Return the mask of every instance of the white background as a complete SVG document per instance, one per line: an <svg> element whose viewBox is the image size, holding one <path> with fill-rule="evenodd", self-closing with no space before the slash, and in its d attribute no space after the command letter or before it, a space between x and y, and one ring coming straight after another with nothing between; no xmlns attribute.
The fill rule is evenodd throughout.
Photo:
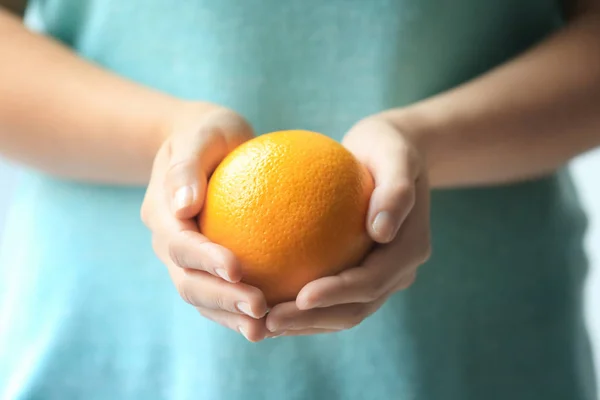
<svg viewBox="0 0 600 400"><path fill-rule="evenodd" d="M586 244L592 265L591 274L589 278L586 296L586 312L596 355L597 374L600 383L600 273L599 269L600 265L600 149L579 158L573 164L573 169L578 185L582 199L590 217L590 228L587 239ZM11 189L15 181L14 169L0 160L0 240L4 221L6 208L11 196Z"/></svg>

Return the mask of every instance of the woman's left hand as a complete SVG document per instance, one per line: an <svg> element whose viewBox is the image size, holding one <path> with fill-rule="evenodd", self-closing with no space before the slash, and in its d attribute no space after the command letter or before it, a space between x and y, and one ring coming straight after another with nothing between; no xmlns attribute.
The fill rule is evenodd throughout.
<svg viewBox="0 0 600 400"><path fill-rule="evenodd" d="M360 266L349 269L337 275L316 280L306 285L298 295L296 301L276 305L268 315L266 324L273 337L281 335L306 335L339 331L355 327L380 308L391 295L412 285L416 278L417 268L427 260L430 254L429 190L424 157L411 139L383 117L375 116L364 120L355 125L345 136L343 143L371 172L375 181L375 188L371 198L367 220L368 233L377 244Z"/></svg>

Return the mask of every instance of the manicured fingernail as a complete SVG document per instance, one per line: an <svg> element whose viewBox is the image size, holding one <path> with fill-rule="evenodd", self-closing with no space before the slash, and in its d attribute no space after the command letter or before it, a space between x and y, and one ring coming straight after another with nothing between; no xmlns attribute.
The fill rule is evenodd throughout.
<svg viewBox="0 0 600 400"><path fill-rule="evenodd" d="M239 332L248 340L249 340L248 335L245 329L241 326L239 327L238 328Z"/></svg>
<svg viewBox="0 0 600 400"><path fill-rule="evenodd" d="M248 304L244 302L238 302L236 306L240 312L241 312L251 317L255 317L249 305L250 304Z"/></svg>
<svg viewBox="0 0 600 400"><path fill-rule="evenodd" d="M175 211L183 209L191 205L193 201L193 197L194 195L192 187L188 185L180 188L176 191L174 201Z"/></svg>
<svg viewBox="0 0 600 400"><path fill-rule="evenodd" d="M373 222L372 227L374 232L378 235L386 242L388 242L392 240L396 232L395 224L393 219L389 212L384 211L379 213L378 213Z"/></svg>
<svg viewBox="0 0 600 400"><path fill-rule="evenodd" d="M229 282L232 282L233 284L233 280L230 277L226 270L221 268L217 268L215 271L217 275L221 277L223 279Z"/></svg>

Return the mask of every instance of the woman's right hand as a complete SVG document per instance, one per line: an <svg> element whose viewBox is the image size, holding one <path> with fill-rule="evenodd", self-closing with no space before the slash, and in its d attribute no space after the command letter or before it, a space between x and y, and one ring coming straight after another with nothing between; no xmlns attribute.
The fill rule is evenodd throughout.
<svg viewBox="0 0 600 400"><path fill-rule="evenodd" d="M170 125L167 137L156 155L150 180L141 209L141 216L144 223L151 231L154 251L166 267L181 297L196 308L205 317L243 334L249 341L255 342L264 339L267 334L264 317L267 312L267 306L263 293L258 289L240 282L241 276L240 265L231 251L210 241L199 232L197 218L204 201L208 177L224 157L237 146L253 137L252 129L244 118L230 110L199 104L186 104Z"/></svg>

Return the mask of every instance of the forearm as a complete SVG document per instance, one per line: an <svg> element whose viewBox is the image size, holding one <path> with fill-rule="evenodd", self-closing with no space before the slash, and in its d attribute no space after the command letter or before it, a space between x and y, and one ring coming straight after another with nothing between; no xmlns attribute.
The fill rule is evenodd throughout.
<svg viewBox="0 0 600 400"><path fill-rule="evenodd" d="M588 12L569 26L530 51L481 77L452 90L403 109L389 111L386 115L415 138L426 154L431 184L435 187L450 187L502 183L526 179L546 174L562 166L575 156L600 144L600 16Z"/></svg>
<svg viewBox="0 0 600 400"><path fill-rule="evenodd" d="M147 182L154 156L163 139L171 115L179 106L178 100L125 80L81 59L57 42L28 31L21 22L0 8L0 35L2 42L0 49L0 138L0 155L51 174L71 179L120 184L143 184Z"/></svg>

